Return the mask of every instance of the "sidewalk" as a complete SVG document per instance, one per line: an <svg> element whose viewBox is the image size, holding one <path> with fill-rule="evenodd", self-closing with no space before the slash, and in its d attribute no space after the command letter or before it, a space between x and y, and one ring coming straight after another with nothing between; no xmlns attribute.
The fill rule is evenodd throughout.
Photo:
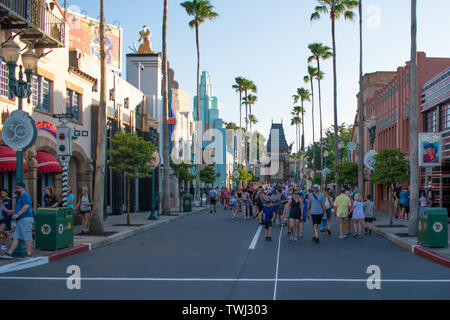
<svg viewBox="0 0 450 320"><path fill-rule="evenodd" d="M376 210L375 215L377 220L374 223L374 232L399 246L404 249L439 264L450 267L450 242L448 248L428 248L418 245L418 238L409 236L408 233L408 221L401 221L395 218L395 213L393 213L393 225L389 227L389 212ZM449 231L449 241L450 239L450 229Z"/></svg>
<svg viewBox="0 0 450 320"><path fill-rule="evenodd" d="M81 235L82 227L78 225L74 227L74 243L73 247L66 248L55 251L39 250L33 250L33 259L25 260L18 258L11 260L0 259L0 274L25 269L52 262L63 258L109 245L113 243L133 236L151 229L161 224L170 222L190 215L196 213L207 211L210 207L194 207L192 212L183 213L179 211L179 208L171 208L171 216L161 216L156 220L148 220L150 212L134 213L131 214L131 226L126 226L127 218L127 214L108 216L104 222L104 227L105 235L101 236Z"/></svg>

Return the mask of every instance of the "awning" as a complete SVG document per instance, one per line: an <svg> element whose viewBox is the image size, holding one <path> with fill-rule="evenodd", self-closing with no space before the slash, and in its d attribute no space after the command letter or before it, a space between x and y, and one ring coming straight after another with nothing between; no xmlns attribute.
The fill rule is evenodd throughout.
<svg viewBox="0 0 450 320"><path fill-rule="evenodd" d="M46 152L38 151L37 154L36 159L38 163L37 168L38 166L38 172L41 173L61 173L62 171L61 167L58 161L50 154Z"/></svg>
<svg viewBox="0 0 450 320"><path fill-rule="evenodd" d="M16 152L13 150L8 146L0 146L0 172L5 171L15 171L16 169ZM23 164L24 172L27 170L27 166L25 160L23 160Z"/></svg>

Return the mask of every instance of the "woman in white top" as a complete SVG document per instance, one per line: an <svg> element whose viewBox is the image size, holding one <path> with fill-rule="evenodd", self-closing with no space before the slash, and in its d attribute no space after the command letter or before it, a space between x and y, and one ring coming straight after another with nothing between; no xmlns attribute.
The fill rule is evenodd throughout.
<svg viewBox="0 0 450 320"><path fill-rule="evenodd" d="M362 235L362 222L364 218L364 213L362 197L360 193L355 194L355 200L353 204L352 211L353 211L352 218L354 226L355 232L353 236L354 238L356 237L360 238Z"/></svg>
<svg viewBox="0 0 450 320"><path fill-rule="evenodd" d="M82 191L77 204L77 207L82 215L83 225L82 233L88 233L89 231L89 225L88 225L93 203L92 202L89 194L88 193L88 188L86 187L82 187Z"/></svg>

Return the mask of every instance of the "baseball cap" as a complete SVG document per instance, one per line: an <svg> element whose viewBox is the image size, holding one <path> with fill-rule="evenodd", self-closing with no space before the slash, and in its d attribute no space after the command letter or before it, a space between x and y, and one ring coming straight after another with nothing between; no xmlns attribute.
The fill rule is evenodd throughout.
<svg viewBox="0 0 450 320"><path fill-rule="evenodd" d="M16 187L20 187L26 189L26 185L22 182L20 182L16 184Z"/></svg>
<svg viewBox="0 0 450 320"><path fill-rule="evenodd" d="M313 189L316 188L318 189L319 187L319 185L315 184L313 185Z"/></svg>

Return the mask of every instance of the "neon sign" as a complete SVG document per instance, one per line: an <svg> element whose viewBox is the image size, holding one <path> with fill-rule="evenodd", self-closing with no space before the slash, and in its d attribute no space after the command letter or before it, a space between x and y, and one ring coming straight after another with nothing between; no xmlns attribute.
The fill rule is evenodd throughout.
<svg viewBox="0 0 450 320"><path fill-rule="evenodd" d="M57 130L54 125L46 121L44 121L36 123L36 128L42 130L48 131L49 132L56 137Z"/></svg>

